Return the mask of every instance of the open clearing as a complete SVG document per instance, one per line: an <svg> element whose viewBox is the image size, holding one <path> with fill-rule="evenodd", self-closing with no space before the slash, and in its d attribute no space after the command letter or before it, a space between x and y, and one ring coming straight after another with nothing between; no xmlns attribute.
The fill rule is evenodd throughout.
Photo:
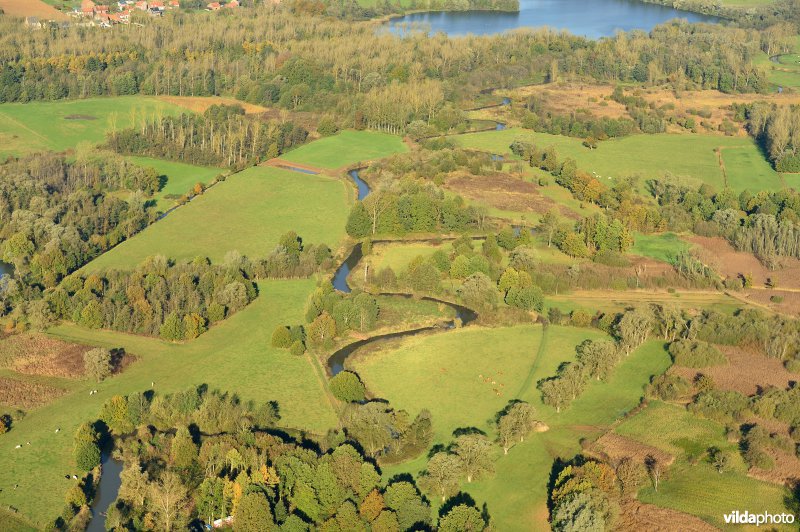
<svg viewBox="0 0 800 532"><path fill-rule="evenodd" d="M280 157L283 161L301 163L330 170L337 169L360 162L383 158L396 153L402 153L408 151L407 147L399 136L367 131L345 130L336 135L322 138L293 150Z"/></svg>
<svg viewBox="0 0 800 532"><path fill-rule="evenodd" d="M85 346L62 341L39 334L29 333L16 335L0 340L0 366L19 373L24 374L54 377L77 378L84 376L84 368L83 355L89 348Z"/></svg>
<svg viewBox="0 0 800 532"><path fill-rule="evenodd" d="M724 353L728 360L728 364L714 366L703 368L690 368L675 366L671 367L670 372L681 376L691 381L699 372L712 378L716 388L727 390L734 390L749 396L757 393L758 389L764 389L773 386L783 389L789 388L790 383L800 381L800 375L791 373L787 371L780 359L767 357L757 352L749 352L741 348L719 346L720 350Z"/></svg>
<svg viewBox="0 0 800 532"><path fill-rule="evenodd" d="M85 380L76 381L70 393L46 406L33 410L4 437L0 449L0 487L19 485L18 490L4 489L0 494L0 505L17 507L23 515L35 517L39 527L51 522L62 509L64 493L71 484L63 476L72 472L72 437L80 422L96 418L103 403L115 394L123 394L150 389L152 380L158 393L170 393L207 382L211 389L236 391L243 400L275 400L279 403L282 426L299 428L322 434L329 428L336 425L337 419L312 364L307 356L296 357L270 346L271 335L276 325L303 322L305 300L316 284L313 280L260 282L258 298L247 307L192 341L178 344L168 343L158 339L107 331L90 330L69 324L58 325L51 334L68 341L111 348L122 347L139 358L125 372L100 383ZM15 443L28 441L33 445L14 450ZM98 393L90 397L87 392L97 388Z"/></svg>
<svg viewBox="0 0 800 532"><path fill-rule="evenodd" d="M666 233L645 235L640 233L635 234L634 241L634 245L629 252L632 254L651 258L668 263L672 263L679 253L688 250L690 246L675 233L668 232Z"/></svg>
<svg viewBox="0 0 800 532"><path fill-rule="evenodd" d="M725 188L726 181L715 150L722 146L726 149L723 156L727 162L729 148L736 148L735 161L745 167L738 168L728 184L736 191L752 188L752 184L740 176L751 175L758 176L759 189L778 190L784 187L780 174L769 168L768 173L764 166L766 162L752 139L744 137L722 137L711 135L677 134L639 135L599 142L597 149L591 150L583 146L581 139L536 132L519 128L510 128L505 130L474 133L449 137L462 146L496 154L509 154L509 147L514 140L522 140L532 142L541 148L554 146L561 160L567 157L573 157L581 169L598 174L604 183L620 177L641 176L639 188L644 191L644 180L663 177L668 173L694 184L706 183L718 190Z"/></svg>
<svg viewBox="0 0 800 532"><path fill-rule="evenodd" d="M0 0L0 9L5 15L19 17L37 17L41 20L46 21L50 20L55 21L66 21L71 20L69 16L40 0Z"/></svg>
<svg viewBox="0 0 800 532"><path fill-rule="evenodd" d="M144 119L150 119L160 116L182 114L183 109L153 97L135 96L116 97L75 100L46 101L31 103L7 103L0 105L0 156L15 155L45 150L63 151L74 147L81 142L87 142L94 145L103 142L107 131L127 128Z"/></svg>
<svg viewBox="0 0 800 532"><path fill-rule="evenodd" d="M161 175L166 178L166 183L155 195L158 210L165 211L176 204L176 199L167 196L182 196L188 193L197 182L206 185L212 181L214 177L222 173L223 169L217 168L203 167L189 164L145 157L132 157L128 159L141 166L154 168Z"/></svg>
<svg viewBox="0 0 800 532"><path fill-rule="evenodd" d="M420 336L406 340L399 347L395 345L358 355L353 365L372 392L413 414L423 408L431 409L436 436L433 443L448 443L454 428L474 426L493 435L493 415L515 397L528 401L537 408L537 417L550 426L549 432L533 434L523 443L512 448L507 456L498 456L495 476L463 486L480 504L487 502L492 511L498 530L528 530L547 528L546 480L556 457L571 458L580 451L579 438L600 434L604 427L638 404L644 385L652 375L663 372L669 364L669 358L659 344L651 342L624 360L607 383L594 383L564 412L557 414L552 408L542 405L536 383L540 379L553 375L561 362L574 359L574 347L585 338L601 338L602 334L595 330L550 326L546 331L546 349L539 349L544 340L541 326L530 325L496 329L468 328L438 335ZM424 457L385 470L386 477L403 472L417 472L425 467Z"/></svg>
<svg viewBox="0 0 800 532"><path fill-rule="evenodd" d="M181 107L196 113L201 114L213 105L237 105L242 107L246 114L257 114L267 112L268 108L231 98L216 96L201 97L199 96L158 96L157 98L160 100L176 106Z"/></svg>
<svg viewBox="0 0 800 532"><path fill-rule="evenodd" d="M308 243L326 243L334 249L343 236L350 200L350 191L344 181L323 176L315 176L268 167L253 167L231 176L205 193L96 259L85 267L85 272L106 269L129 269L142 262L146 257L159 254L175 259L192 259L198 256L208 257L215 261L221 261L227 252L234 250L248 257L263 257L273 250L280 236L293 229Z"/></svg>
<svg viewBox="0 0 800 532"><path fill-rule="evenodd" d="M667 470L657 492L651 487L645 487L638 496L643 502L680 510L697 516L714 526L723 527L722 515L733 510L745 508L754 513L764 512L779 513L786 511L783 504L784 491L782 487L748 477L746 467L735 443L730 443L725 439L723 426L712 421L698 418L689 413L682 407L654 401L646 408L617 427L616 432L624 436L659 448L676 456L676 463ZM688 456L700 456L713 446L730 453L732 465L730 471L718 474L707 461L701 460L695 465L688 463Z"/></svg>

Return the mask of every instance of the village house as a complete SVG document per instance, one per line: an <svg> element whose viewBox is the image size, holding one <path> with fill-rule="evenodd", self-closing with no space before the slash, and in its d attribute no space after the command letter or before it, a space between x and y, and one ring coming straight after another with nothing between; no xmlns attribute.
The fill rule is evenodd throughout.
<svg viewBox="0 0 800 532"><path fill-rule="evenodd" d="M207 5L207 9L210 11L215 11L219 10L223 6L218 2L212 2L208 4Z"/></svg>

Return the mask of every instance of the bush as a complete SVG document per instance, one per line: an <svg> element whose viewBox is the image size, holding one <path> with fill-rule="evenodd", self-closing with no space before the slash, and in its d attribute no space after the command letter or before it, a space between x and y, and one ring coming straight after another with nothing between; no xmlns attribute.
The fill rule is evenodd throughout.
<svg viewBox="0 0 800 532"><path fill-rule="evenodd" d="M719 390L710 390L699 394L695 399L695 402L689 406L690 410L695 413L702 416L722 423L726 423L742 417L749 404L748 398L739 392Z"/></svg>
<svg viewBox="0 0 800 532"><path fill-rule="evenodd" d="M727 358L714 346L705 342L689 340L678 340L671 343L669 347L669 351L675 364L680 366L692 368L702 368L717 365L727 364Z"/></svg>
<svg viewBox="0 0 800 532"><path fill-rule="evenodd" d="M99 382L110 376L112 372L111 361L111 354L109 350L102 348L96 348L89 351L84 354L84 366L86 374L90 376Z"/></svg>
<svg viewBox="0 0 800 532"><path fill-rule="evenodd" d="M76 464L78 468L85 471L89 471L100 464L101 455L99 447L93 442L83 441L77 443L74 450L74 456Z"/></svg>
<svg viewBox="0 0 800 532"><path fill-rule="evenodd" d="M347 371L342 371L330 379L329 384L331 391L336 398L344 402L359 402L365 400L365 389L364 385L355 373Z"/></svg>
<svg viewBox="0 0 800 532"><path fill-rule="evenodd" d="M800 374L800 360L796 359L789 359L784 363L786 370L792 373Z"/></svg>
<svg viewBox="0 0 800 532"><path fill-rule="evenodd" d="M616 251L604 249L597 252L592 259L594 262L613 267L626 267L630 265L630 263L622 253Z"/></svg>
<svg viewBox="0 0 800 532"><path fill-rule="evenodd" d="M303 342L298 340L291 345L290 350L291 355L300 356L304 354L306 350L306 348Z"/></svg>
<svg viewBox="0 0 800 532"><path fill-rule="evenodd" d="M272 346L278 348L289 348L293 345L292 342L292 338L289 329L285 326L281 325L276 328L272 334L271 343Z"/></svg>
<svg viewBox="0 0 800 532"><path fill-rule="evenodd" d="M648 396L668 401L677 399L685 396L689 394L691 390L691 385L687 380L677 375L664 374L656 376L648 386L646 392Z"/></svg>

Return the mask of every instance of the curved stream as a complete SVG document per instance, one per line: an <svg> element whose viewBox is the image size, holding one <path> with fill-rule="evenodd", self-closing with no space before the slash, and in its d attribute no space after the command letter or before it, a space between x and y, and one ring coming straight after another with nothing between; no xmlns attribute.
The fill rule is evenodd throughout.
<svg viewBox="0 0 800 532"><path fill-rule="evenodd" d="M426 296L420 299L451 307L455 313L455 319L439 324L375 336L346 345L333 353L328 359L327 363L329 374L333 376L344 370L344 363L349 356L361 347L376 342L418 334L422 332L434 330L449 330L455 328L458 320L463 327L478 318L477 313L471 309L448 301ZM346 293L351 293L352 289L347 282L350 272L354 270L363 257L362 244L358 243L335 272L332 282L334 289ZM358 188L358 201L363 200L370 192L370 187L359 175L360 168L347 172ZM382 293L378 295L385 296L411 298L411 294L399 293ZM419 241L432 241L435 239L420 239ZM373 243L380 243L389 241L375 241Z"/></svg>
<svg viewBox="0 0 800 532"><path fill-rule="evenodd" d="M102 472L96 494L91 506L92 513L92 517L87 528L87 532L106 532L106 524L107 512L111 505L117 498L119 489L121 485L121 475L123 468L123 462L112 457L108 454L103 454L102 463Z"/></svg>

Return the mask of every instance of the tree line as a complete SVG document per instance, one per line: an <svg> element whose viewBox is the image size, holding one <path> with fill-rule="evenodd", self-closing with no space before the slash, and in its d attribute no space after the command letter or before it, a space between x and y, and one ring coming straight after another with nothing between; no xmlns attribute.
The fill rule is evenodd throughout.
<svg viewBox="0 0 800 532"><path fill-rule="evenodd" d="M180 161L200 165L223 166L238 169L255 164L266 158L277 157L286 150L305 142L309 132L291 122L269 122L247 116L240 105L213 105L201 115L185 114L175 117L170 116L148 120L143 116L140 126L111 133L105 146L122 154L135 154Z"/></svg>

